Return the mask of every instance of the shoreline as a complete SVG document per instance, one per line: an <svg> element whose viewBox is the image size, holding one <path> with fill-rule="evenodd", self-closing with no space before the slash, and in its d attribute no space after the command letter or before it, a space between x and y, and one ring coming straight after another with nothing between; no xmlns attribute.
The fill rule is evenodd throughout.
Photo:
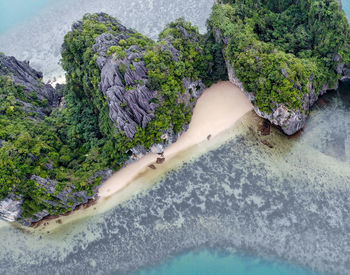
<svg viewBox="0 0 350 275"><path fill-rule="evenodd" d="M219 82L206 89L202 95L198 100L193 112L193 115L187 131L182 134L176 142L168 146L164 151L161 157L157 154L149 153L135 162L130 164L118 171L110 178L102 184L98 191L98 197L101 199L107 198L118 192L126 186L141 173L148 169L155 169L168 160L173 158L178 154L190 148L214 137L233 126L238 120L253 108L252 104L243 92L236 86L227 81L223 82Z"/></svg>
<svg viewBox="0 0 350 275"><path fill-rule="evenodd" d="M60 225L71 223L109 210L118 204L147 189L152 186L156 178L158 178L168 171L174 169L182 163L189 160L194 157L203 153L205 149L213 147L227 138L224 133L233 128L237 122L247 114L253 110L253 106L242 90L228 81L221 81L206 89L202 95L198 100L193 112L193 116L189 125L189 129L181 135L177 141L166 148L161 156L158 154L148 153L140 159L122 168L116 172L106 181L99 187L96 198L92 207L79 206L75 210L64 215L51 217L38 222L30 228L36 231L47 231L47 233L59 230L66 230ZM160 163L156 163L159 158L163 159Z"/></svg>

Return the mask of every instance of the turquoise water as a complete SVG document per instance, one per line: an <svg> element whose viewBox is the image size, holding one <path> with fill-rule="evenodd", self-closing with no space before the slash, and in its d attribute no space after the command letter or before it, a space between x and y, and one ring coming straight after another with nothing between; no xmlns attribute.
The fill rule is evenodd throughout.
<svg viewBox="0 0 350 275"><path fill-rule="evenodd" d="M320 274L299 267L270 261L266 261L255 257L241 256L234 254L223 254L206 251L194 252L179 256L173 260L166 263L159 267L138 272L134 275L177 275L181 274L196 275L313 275Z"/></svg>
<svg viewBox="0 0 350 275"><path fill-rule="evenodd" d="M24 22L36 15L40 10L49 4L54 2L56 0L0 0L0 34L1 34L15 27L19 24L26 23Z"/></svg>
<svg viewBox="0 0 350 275"><path fill-rule="evenodd" d="M244 257L236 254L223 255L205 250L198 253L191 252L184 255L180 255L174 259L170 260L162 265L135 273L135 275L161 275L165 274L170 275L186 274L197 275L243 275L241 274L250 275L312 275L321 274L308 269L283 263L271 261L267 261L257 257L247 256ZM343 0L343 8L349 17L350 14L350 0Z"/></svg>
<svg viewBox="0 0 350 275"><path fill-rule="evenodd" d="M347 218L338 218L338 212L346 213L349 190L339 194L332 190L322 190L321 184L331 182L338 186L346 179L350 153L349 140L350 126L346 124L350 113L349 109L343 110L336 103L313 111L309 126L300 140L294 143L284 137L276 137L276 153L254 143L249 131L221 148L204 156L198 161L170 174L156 187L148 193L143 194L103 215L97 216L85 223L69 226L66 234L42 236L26 234L19 229L7 227L0 228L0 274L107 274L126 273L144 266L152 266L135 273L139 275L288 275L320 275L312 270L276 260L268 255L276 255L289 261L316 267L329 266L328 270L343 270L348 267L346 259L349 254L345 243L350 242L347 236L348 231L340 231ZM0 0L0 34L36 17L40 17L39 12L60 0ZM167 14L168 1L160 0L145 1L160 6L163 14ZM347 153L338 160L334 158L339 152L337 145L343 143ZM330 210L317 215L321 208L315 206L330 203ZM255 208L253 201L259 204L266 200L266 210ZM343 1L343 7L350 15L350 1ZM19 46L28 42L22 36L16 36ZM315 147L315 138L322 137L322 142ZM192 8L196 11L200 5L194 0ZM145 24L140 18L135 16L136 23ZM324 163L337 165L339 171L332 166L326 167ZM331 134L349 132L340 137ZM330 194L337 199L325 198L326 194ZM136 0L129 0L128 5L136 4ZM298 158L301 152L305 153L305 158ZM332 131L328 132L328 127L324 127L324 120ZM269 186L268 182L274 182L277 186ZM59 16L52 16L52 20L58 20ZM78 3L94 2L85 0ZM315 192L309 189L315 186ZM219 169L226 169L225 174ZM110 9L111 14L117 11ZM210 200L217 197L221 200ZM181 6L180 0L176 6ZM40 40L37 45L43 45ZM323 251L329 252L324 256Z"/></svg>
<svg viewBox="0 0 350 275"><path fill-rule="evenodd" d="M348 0L344 0L342 1L343 3L343 8L349 17L350 13L350 1Z"/></svg>
<svg viewBox="0 0 350 275"><path fill-rule="evenodd" d="M165 274L170 275L186 274L197 275L265 275L312 275L321 274L308 269L284 263L271 261L267 261L257 257L247 256L241 256L233 253L228 255L220 255L220 253L211 252L207 250L195 253L191 252L187 254L177 256L175 259L170 260L162 265L135 273L135 275L161 275ZM343 8L349 17L350 14L350 0L343 0Z"/></svg>

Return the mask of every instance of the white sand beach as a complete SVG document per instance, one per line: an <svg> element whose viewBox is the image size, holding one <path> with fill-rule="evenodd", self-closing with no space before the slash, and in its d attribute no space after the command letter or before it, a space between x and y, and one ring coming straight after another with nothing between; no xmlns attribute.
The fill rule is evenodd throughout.
<svg viewBox="0 0 350 275"><path fill-rule="evenodd" d="M54 232L65 230L66 227L60 224L67 225L72 222L76 222L97 214L105 212L135 195L153 186L154 182L168 171L176 168L184 162L218 146L230 137L229 132L239 120L253 109L252 105L245 94L237 87L227 81L215 84L206 90L197 102L188 131L182 134L178 141L166 148L164 153L165 161L161 164L157 164L156 161L160 156L156 154L148 154L134 163L128 165L117 172L100 187L98 194L99 198L93 207L82 208L71 213L69 215L46 221L44 220L35 231L39 233L47 231ZM157 170L149 168L153 164Z"/></svg>
<svg viewBox="0 0 350 275"><path fill-rule="evenodd" d="M101 186L98 194L100 198L106 198L116 193L132 182L137 176L149 168L152 164L156 167L162 165L181 152L185 151L193 146L216 136L222 132L230 128L244 115L254 108L245 94L236 86L227 81L215 84L206 90L197 102L188 131L181 136L176 143L169 146L164 152L165 162L161 164L156 164L156 160L160 156L156 154L149 154L137 161L120 170Z"/></svg>

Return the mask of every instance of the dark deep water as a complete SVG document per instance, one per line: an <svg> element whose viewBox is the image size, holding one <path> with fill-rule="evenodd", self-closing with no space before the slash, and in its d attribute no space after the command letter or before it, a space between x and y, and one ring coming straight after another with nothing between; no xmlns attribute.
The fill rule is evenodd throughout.
<svg viewBox="0 0 350 275"><path fill-rule="evenodd" d="M320 274L324 272L332 274L350 274L350 128L350 84L342 84L338 91L327 94L314 108L307 126L299 137L287 138L275 129L267 139L275 148L269 148L261 143L262 138L255 132L259 119L250 114L232 131L228 140L218 147L187 163L177 170L167 173L148 190L142 192L102 214L96 215L74 223L62 225L62 230L49 233L43 231L32 233L0 223L0 274L110 274L129 273L142 269L138 274L257 274L261 275ZM30 33L25 27L19 27L18 32L6 38L0 36L0 51L9 50L27 57L49 73L55 70L57 53L51 53L47 36L29 38L17 34ZM163 22L167 20L166 15L169 9L173 17L186 11L171 9L173 4L179 7L182 2L176 1L169 6L163 1L143 1L144 9L160 7ZM157 31L155 19L138 16L132 26L144 25L143 33L154 35ZM52 16L52 22L40 12L28 26L32 27L38 22L46 22L50 28L60 17ZM195 1L187 1L186 9L190 18L196 13L196 5L201 6L201 17L209 11ZM117 1L104 1L111 10L127 20L127 13L114 9ZM87 11L99 5L89 1L74 1L74 5L82 5ZM13 37L22 37L24 41L12 46ZM138 1L120 1L122 6L133 3L137 5ZM344 8L350 11L350 1L343 1ZM28 44L35 45L34 50L22 48ZM64 32L60 30L53 40L59 40L56 36ZM78 16L70 14L61 18ZM45 58L51 61L45 63Z"/></svg>

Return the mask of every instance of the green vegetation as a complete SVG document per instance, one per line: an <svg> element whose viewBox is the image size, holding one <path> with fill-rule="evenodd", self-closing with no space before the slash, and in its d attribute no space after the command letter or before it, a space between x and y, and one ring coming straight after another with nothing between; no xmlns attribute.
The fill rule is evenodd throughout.
<svg viewBox="0 0 350 275"><path fill-rule="evenodd" d="M56 134L57 128L53 118L49 118L44 121L39 119L35 109L36 106L43 106L47 105L47 100L40 101L33 92L26 91L23 87L15 85L9 76L0 76L0 140L4 141L0 150L0 199L4 199L10 192L19 195L23 198L24 218L28 217L41 210L46 209L52 214L65 212L68 210L58 200L49 194L30 178L33 174L45 178L51 178L58 181L56 191L58 192L69 186L72 170L64 164L71 156L72 152L68 150L59 135ZM28 102L32 104L32 111L23 108L23 102ZM43 201L51 201L57 204L54 206ZM52 166L52 170L47 168Z"/></svg>
<svg viewBox="0 0 350 275"><path fill-rule="evenodd" d="M317 0L313 1L307 0L296 1L288 0L231 0L222 5L215 5L209 23L210 27L221 31L222 38L228 39L225 46L225 56L234 68L236 75L242 82L246 90L256 95L256 105L263 111L270 113L277 103L282 103L292 109L302 109L304 95L309 93L311 84L318 93L324 86L333 87L339 77L336 71L339 62L335 59L337 53L341 57L344 63L348 63L350 59L350 30L347 18L336 0Z"/></svg>
<svg viewBox="0 0 350 275"><path fill-rule="evenodd" d="M199 80L208 86L217 81L227 79L225 59L234 67L236 76L242 81L246 90L256 95L256 104L261 110L269 113L280 103L291 109L303 110L304 98L312 86L317 93L326 86L332 87L338 78L337 69L340 62L346 63L350 62L349 23L335 0L303 0L299 1L285 0L226 0L225 4L215 5L208 24L209 32L205 35L200 35L197 28L182 19L169 24L156 42L132 30L128 30L115 19L104 14L85 15L82 21L75 24L73 29L65 36L62 55L62 65L66 72L67 84L64 88L64 107L53 110L49 116L38 112L38 108L50 112L49 100L40 100L36 93L14 83L9 76L0 76L0 201L12 193L23 198L23 218L30 217L42 210L48 210L50 214L59 214L69 211L75 202L83 200L77 192L84 191L91 196L102 179L98 172L107 169L119 170L130 156L132 148L141 147L148 149L155 143L164 143L161 137L164 132L179 133L190 122L194 99L185 96L184 79ZM149 101L158 105L154 117L145 128L139 127L131 140L124 132L119 130L110 118L107 99L100 89L101 71L97 64L99 56L93 49L97 37L105 33L115 37L122 37L116 45L110 45L105 55L118 61L118 70L121 75L137 71L136 64L123 63L130 51L135 51L135 62L143 61L147 69L147 87L158 94ZM51 193L33 180L33 175L52 181L56 191ZM145 85L146 81L137 80L126 83L124 77L125 92L132 93L138 85ZM61 191L67 191L65 201L56 197ZM124 100L119 106L126 111L131 108ZM217 35L221 35L221 43L216 42ZM195 91L189 90L190 96Z"/></svg>
<svg viewBox="0 0 350 275"><path fill-rule="evenodd" d="M181 19L171 24L160 34L160 42L155 42L134 31L126 30L114 19L104 14L101 24L101 15L86 15L81 23L77 24L74 30L68 33L65 37L62 55L62 63L66 73L67 84L64 90L65 108L53 110L50 116L39 118L36 111L24 111L23 102L27 102L35 106L44 107L48 104L47 100L39 100L34 93L14 84L9 76L0 77L0 140L4 141L0 150L0 200L13 193L23 197L23 218L30 217L42 210L48 210L50 214L59 214L69 211L74 200L81 200L73 196L75 191L87 191L91 196L95 186L101 182L101 177L93 178L97 172L109 168L116 170L120 168L130 156L130 149L136 146L144 146L147 150L155 143L162 143L161 134L166 131L180 132L183 126L191 121L192 107L181 101L180 96L185 92L183 78L198 79L214 64L209 47L205 45L206 38L198 34L198 29ZM159 97L151 100L159 104L153 120L149 122L146 128L139 127L133 139L127 138L124 132L118 131L109 117L109 110L106 98L100 90L100 70L96 62L98 57L92 49L96 37L103 33L126 34L127 38L120 40L119 45L114 45L109 48L107 55L122 59L126 57L126 49L133 45L138 45L145 54L143 59L148 70L149 88L159 91ZM54 181L56 192L52 195L30 178L34 175ZM72 196L65 205L55 196L68 188L75 189L67 196ZM162 50L163 46L171 45L179 52L178 60L174 60L169 50ZM179 31L180 27L185 29L192 35L188 39ZM118 70L124 75L128 68L122 62ZM124 101L121 108L129 108ZM142 80L135 84L143 84ZM131 65L130 70L136 70ZM205 82L213 81L208 78ZM126 90L133 90L132 86Z"/></svg>
<svg viewBox="0 0 350 275"><path fill-rule="evenodd" d="M127 139L124 133L118 132L109 119L107 101L99 89L100 75L96 62L97 56L93 54L92 47L95 38L103 32L108 32L115 35L119 34L118 23L111 18L106 20L113 23L103 24L99 23L97 15L85 15L82 27L67 34L65 38L65 49L62 54L64 67L67 72L67 90L68 110L76 110L80 121L73 121L70 125L85 125L93 122L94 138L91 137L92 129L86 129L86 138L80 142L86 146L94 140L110 144L109 148L101 148L96 141L89 149L94 148L108 156L109 161L107 166L113 163L114 167L122 164L129 155L125 154L134 146L140 145L148 149L155 143L163 142L161 138L162 132L172 130L176 133L181 131L183 126L190 122L192 109L183 102L179 102L179 95L185 92L183 78L198 79L206 72L212 57L209 53L205 55L204 44L204 37L200 36L197 29L190 24L181 19L169 25L159 36L160 42L156 43L140 34L132 31L126 31L128 38L120 40L119 45L110 47L107 53L121 59L125 58L127 49L133 45L137 45L146 52L143 59L148 70L149 88L160 92L161 98L153 100L162 103L157 109L155 117L144 129L140 127L132 141ZM162 50L162 46L171 43L180 53L179 60L175 61L169 50ZM186 29L195 40L188 39L180 32L180 27ZM91 109L91 117L78 115L87 108ZM122 62L119 67L120 74L125 74L128 68ZM78 110L75 106L83 103L84 107ZM85 135L82 133L75 136L74 140ZM69 114L66 120L70 120L73 116ZM136 69L131 65L130 70ZM134 87L127 87L131 91ZM74 144L72 148L78 145Z"/></svg>

